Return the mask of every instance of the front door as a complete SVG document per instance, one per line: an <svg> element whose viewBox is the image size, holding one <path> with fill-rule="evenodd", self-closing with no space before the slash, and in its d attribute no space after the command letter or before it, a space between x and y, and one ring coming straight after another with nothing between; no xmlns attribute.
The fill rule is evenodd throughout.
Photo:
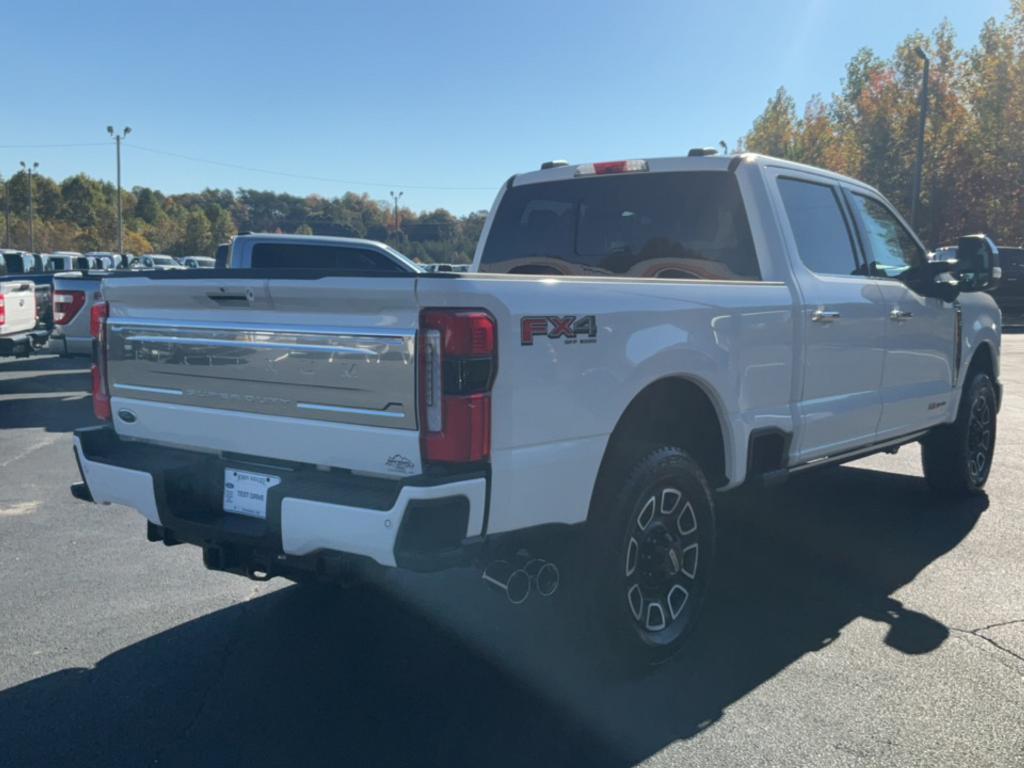
<svg viewBox="0 0 1024 768"><path fill-rule="evenodd" d="M877 282L885 303L886 329L885 358L882 382L882 411L877 431L879 440L908 434L943 421L948 413L953 390L956 326L959 320L953 304L918 294L900 281L900 274L926 260L925 250L891 208L881 200L860 190L849 189L847 195L861 234L869 271Z"/></svg>
<svg viewBox="0 0 1024 768"><path fill-rule="evenodd" d="M853 230L838 187L830 178L780 170L774 182L782 208L792 268L800 294L802 341L802 388L796 395L800 428L794 459L797 463L838 454L873 442L881 410L880 388L884 353L885 321L879 282L868 276L855 248Z"/></svg>

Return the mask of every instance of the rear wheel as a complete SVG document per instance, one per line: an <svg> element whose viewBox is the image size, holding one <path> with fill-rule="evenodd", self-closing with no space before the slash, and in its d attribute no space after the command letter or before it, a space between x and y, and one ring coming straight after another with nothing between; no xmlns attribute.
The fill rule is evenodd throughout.
<svg viewBox="0 0 1024 768"><path fill-rule="evenodd" d="M608 484L611 503L595 510L585 551L589 609L600 633L610 639L613 651L628 663L657 664L678 652L692 631L709 586L714 557L715 531L713 496L701 468L684 450L666 445L639 455L620 481Z"/></svg>
<svg viewBox="0 0 1024 768"><path fill-rule="evenodd" d="M933 489L942 493L963 496L981 493L989 475L995 445L997 400L994 384L988 374L979 372L972 375L964 387L957 419L953 424L941 427L922 441L922 463L926 480Z"/></svg>

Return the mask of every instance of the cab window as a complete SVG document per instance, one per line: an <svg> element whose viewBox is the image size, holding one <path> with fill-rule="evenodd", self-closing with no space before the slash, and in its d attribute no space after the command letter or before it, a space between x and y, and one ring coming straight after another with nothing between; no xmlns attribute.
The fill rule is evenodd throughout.
<svg viewBox="0 0 1024 768"><path fill-rule="evenodd" d="M835 188L829 185L790 178L779 178L778 183L779 190L801 262L809 269L817 274L846 276L862 274L858 264L850 232Z"/></svg>
<svg viewBox="0 0 1024 768"><path fill-rule="evenodd" d="M864 247L867 253L869 273L876 277L897 278L908 269L921 265L926 259L925 253L914 238L889 208L876 199L859 193L852 193L850 199L864 238Z"/></svg>

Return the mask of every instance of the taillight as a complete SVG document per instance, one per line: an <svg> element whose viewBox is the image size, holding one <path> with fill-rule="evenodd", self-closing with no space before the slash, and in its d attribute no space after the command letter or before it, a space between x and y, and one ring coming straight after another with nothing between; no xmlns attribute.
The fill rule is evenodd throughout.
<svg viewBox="0 0 1024 768"><path fill-rule="evenodd" d="M62 325L66 325L75 317L85 304L86 297L84 291L55 291L52 296L53 318L55 324Z"/></svg>
<svg viewBox="0 0 1024 768"><path fill-rule="evenodd" d="M93 338L92 383L93 408L96 418L103 420L111 420L111 407L107 376L106 322L109 312L109 306L106 302L98 301L92 305L90 320L90 333Z"/></svg>
<svg viewBox="0 0 1024 768"><path fill-rule="evenodd" d="M0 293L0 327L6 323L6 314L5 297Z"/></svg>
<svg viewBox="0 0 1024 768"><path fill-rule="evenodd" d="M420 401L420 424L423 459L429 462L471 462L486 459L490 456L491 426L491 389L497 369L496 322L488 312L476 309L428 309L421 312L419 357Z"/></svg>

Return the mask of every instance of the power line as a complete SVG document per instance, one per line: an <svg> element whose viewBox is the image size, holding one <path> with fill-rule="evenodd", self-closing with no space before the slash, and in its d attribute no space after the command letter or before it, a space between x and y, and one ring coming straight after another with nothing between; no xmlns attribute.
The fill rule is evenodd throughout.
<svg viewBox="0 0 1024 768"><path fill-rule="evenodd" d="M140 145L134 142L130 147L126 145L131 151L140 150L151 153L202 163L240 170L284 177L340 184L354 186L397 187L408 189L448 191L492 191L496 188L492 186L483 187L477 186L437 186L417 185L350 180L285 172L253 167L170 152Z"/></svg>
<svg viewBox="0 0 1024 768"><path fill-rule="evenodd" d="M107 146L102 142L91 142L87 143L73 143L51 144L8 144L0 145L0 149L13 149L36 148L65 148L80 147Z"/></svg>

